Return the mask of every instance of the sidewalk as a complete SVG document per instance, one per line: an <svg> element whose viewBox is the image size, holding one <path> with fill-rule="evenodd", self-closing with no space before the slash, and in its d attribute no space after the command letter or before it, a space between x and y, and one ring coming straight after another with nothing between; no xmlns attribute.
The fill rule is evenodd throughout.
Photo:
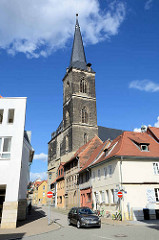
<svg viewBox="0 0 159 240"><path fill-rule="evenodd" d="M0 240L17 239L15 238L21 239L26 236L30 236L44 233L61 228L57 224L53 223L48 226L48 221L45 212L39 207L33 207L31 214L26 217L28 218L24 221L19 221L16 229L1 229L0 227Z"/></svg>

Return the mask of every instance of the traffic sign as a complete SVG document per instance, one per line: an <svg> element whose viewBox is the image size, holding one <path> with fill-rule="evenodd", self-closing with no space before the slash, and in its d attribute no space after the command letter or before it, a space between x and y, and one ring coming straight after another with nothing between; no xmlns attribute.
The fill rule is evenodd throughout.
<svg viewBox="0 0 159 240"><path fill-rule="evenodd" d="M53 194L52 191L48 191L47 193L47 197L50 198L52 198Z"/></svg>
<svg viewBox="0 0 159 240"><path fill-rule="evenodd" d="M118 198L122 198L123 194L120 190L117 194Z"/></svg>

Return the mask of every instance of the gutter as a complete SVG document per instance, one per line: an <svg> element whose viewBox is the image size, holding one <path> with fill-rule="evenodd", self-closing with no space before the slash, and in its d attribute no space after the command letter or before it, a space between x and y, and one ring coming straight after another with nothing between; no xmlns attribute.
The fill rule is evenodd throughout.
<svg viewBox="0 0 159 240"><path fill-rule="evenodd" d="M102 164L105 162L109 162L113 160L120 160L121 158L122 157L122 161L125 160L130 160L128 159L133 160L149 160L153 161L155 160L159 161L159 157L146 157L138 156L140 157L134 156L114 156L109 158L108 158L98 163L94 164L88 167L91 168L92 168Z"/></svg>

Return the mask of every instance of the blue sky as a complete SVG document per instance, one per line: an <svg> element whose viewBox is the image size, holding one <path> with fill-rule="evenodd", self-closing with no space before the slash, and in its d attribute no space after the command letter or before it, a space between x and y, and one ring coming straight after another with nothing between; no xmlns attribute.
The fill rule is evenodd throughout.
<svg viewBox="0 0 159 240"><path fill-rule="evenodd" d="M36 152L36 158L33 162L31 169L31 178L35 179L39 174L42 178L46 176L47 166L46 156L47 152L47 143L50 139L51 134L57 127L62 119L63 90L62 79L69 64L71 53L74 30L76 12L79 12L79 21L84 42L87 61L92 63L92 67L96 72L97 121L99 125L114 128L128 130L133 130L136 128L140 128L142 124L146 125L159 126L159 113L158 106L159 84L159 30L158 26L159 18L159 0L123 0L117 1L103 0L71 0L67 1L61 0L33 0L28 7L27 0L20 1L16 0L11 3L9 0L1 0L0 6L0 94L5 97L24 96L28 97L27 106L26 129L32 131L32 144Z"/></svg>

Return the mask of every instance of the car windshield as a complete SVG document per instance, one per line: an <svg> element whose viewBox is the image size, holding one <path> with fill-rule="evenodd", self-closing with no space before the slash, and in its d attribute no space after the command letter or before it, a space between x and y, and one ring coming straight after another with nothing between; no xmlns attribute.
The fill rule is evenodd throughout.
<svg viewBox="0 0 159 240"><path fill-rule="evenodd" d="M87 208L82 208L80 209L79 210L79 214L94 214L94 213L91 209Z"/></svg>

